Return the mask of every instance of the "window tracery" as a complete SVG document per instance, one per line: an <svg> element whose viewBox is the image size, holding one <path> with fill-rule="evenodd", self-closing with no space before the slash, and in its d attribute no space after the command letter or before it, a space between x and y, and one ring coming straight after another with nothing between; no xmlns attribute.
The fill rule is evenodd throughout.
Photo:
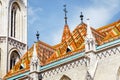
<svg viewBox="0 0 120 80"><path fill-rule="evenodd" d="M16 30L18 26L19 22L18 20L19 18L20 7L19 6L17 3L13 3L11 10L11 27L10 36L12 37L16 37Z"/></svg>

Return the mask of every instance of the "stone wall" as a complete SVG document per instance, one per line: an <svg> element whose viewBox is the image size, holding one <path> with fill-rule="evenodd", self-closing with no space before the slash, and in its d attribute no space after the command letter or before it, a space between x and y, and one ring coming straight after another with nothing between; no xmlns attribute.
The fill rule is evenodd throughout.
<svg viewBox="0 0 120 80"><path fill-rule="evenodd" d="M120 74L118 74L120 70L119 71L120 63L120 44L118 43L119 44L115 44L101 49L97 50L96 55L97 61L98 59L98 64L95 72L94 79L95 80L119 80L118 78L120 75ZM88 59L83 58L81 59L76 60L63 64L64 65L60 65L54 68L52 68L42 72L43 79L41 80L60 80L64 75L68 77L72 80L86 80L87 71L87 67L89 67L85 64L88 62Z"/></svg>

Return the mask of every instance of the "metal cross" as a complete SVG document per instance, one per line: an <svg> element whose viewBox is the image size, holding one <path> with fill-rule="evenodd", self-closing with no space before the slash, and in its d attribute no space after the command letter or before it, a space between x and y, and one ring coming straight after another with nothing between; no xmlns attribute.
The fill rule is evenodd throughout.
<svg viewBox="0 0 120 80"><path fill-rule="evenodd" d="M67 24L67 14L66 5L64 5L64 6L65 18L64 17L65 21L65 24Z"/></svg>

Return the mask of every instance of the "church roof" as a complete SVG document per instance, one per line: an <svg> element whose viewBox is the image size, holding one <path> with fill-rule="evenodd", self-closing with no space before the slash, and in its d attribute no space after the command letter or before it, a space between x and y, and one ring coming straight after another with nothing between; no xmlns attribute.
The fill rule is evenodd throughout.
<svg viewBox="0 0 120 80"><path fill-rule="evenodd" d="M76 28L71 32L70 33L69 27L70 26L66 25L65 24L62 38L62 41L58 44L54 46L51 46L41 41L37 42L37 55L40 61L40 65L43 66L44 66L51 63L62 59L73 55L79 52L84 51L84 46L85 48L84 41L86 34L86 24L84 23L77 25ZM101 27L97 29L95 29L91 27L92 32L94 37L95 37L96 43L98 47L109 42L111 42L119 38L120 38L120 20L119 20L115 22L114 22L111 24ZM33 51L33 45L21 58L11 70L6 74L5 78L13 76L24 72L29 71L30 66L30 62ZM49 53L45 51L48 51L52 54L47 54ZM23 68L20 67L22 66Z"/></svg>
<svg viewBox="0 0 120 80"><path fill-rule="evenodd" d="M65 40L71 36L71 34L68 24L65 24L62 37L62 42L66 41Z"/></svg>
<svg viewBox="0 0 120 80"><path fill-rule="evenodd" d="M18 74L23 73L27 71L29 71L30 67L30 63L31 57L32 59L34 44L20 59L10 71L6 74L5 79L7 77L14 76ZM55 51L55 49L51 46L41 41L40 41L36 43L36 47L37 55L40 61L39 65L40 63L41 65L45 64L45 60L51 56L49 55L52 55Z"/></svg>

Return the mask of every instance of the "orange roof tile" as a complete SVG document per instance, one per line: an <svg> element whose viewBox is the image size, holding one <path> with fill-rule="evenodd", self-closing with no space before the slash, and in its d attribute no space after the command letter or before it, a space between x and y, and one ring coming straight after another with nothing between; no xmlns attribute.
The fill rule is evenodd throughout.
<svg viewBox="0 0 120 80"><path fill-rule="evenodd" d="M37 43L37 53L39 54L37 54L39 58L42 65L45 65L57 60L70 56L76 53L76 52L80 52L84 50L85 44L84 46L84 41L86 34L86 24L83 23L83 24L78 25L73 31L71 34L68 26L69 25L65 25L62 38L62 42L54 46L51 46L41 41ZM118 38L119 36L120 38L120 20L118 21L113 23L106 26L101 27L97 29L91 28L92 30L92 32L95 37L96 41L98 45L101 45L107 42ZM25 71L25 70L29 70L29 66L33 50L33 45L21 58L17 64L16 62L16 65L7 73L5 77L8 77L16 74L17 73L21 73ZM22 64L25 65L23 69L20 69L20 65ZM71 49L71 51L69 52L67 52L67 48L70 47Z"/></svg>
<svg viewBox="0 0 120 80"><path fill-rule="evenodd" d="M71 34L71 33L68 25L66 24L65 24L63 32L62 39L61 41L63 42L67 40L69 36L70 38Z"/></svg>

